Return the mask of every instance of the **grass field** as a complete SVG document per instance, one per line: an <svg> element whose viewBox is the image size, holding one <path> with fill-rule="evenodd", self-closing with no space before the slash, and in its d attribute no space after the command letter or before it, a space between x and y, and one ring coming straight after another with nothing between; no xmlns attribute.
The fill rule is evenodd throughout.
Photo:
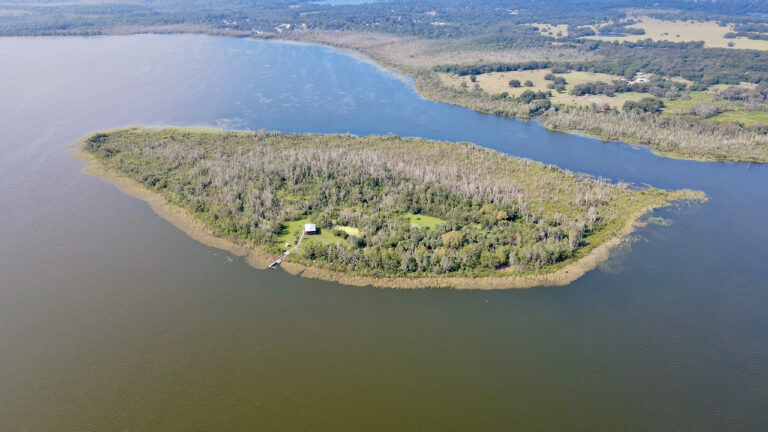
<svg viewBox="0 0 768 432"><path fill-rule="evenodd" d="M311 215L301 219L285 223L275 240L275 243L282 252L294 246L296 239L300 236L303 231L305 223L313 223ZM340 242L347 244L346 240L333 234L334 229L339 229L345 232L351 236L360 236L360 231L356 228L348 226L334 226L330 228L320 229L318 234L305 237L305 240L310 238L328 244Z"/></svg>
<svg viewBox="0 0 768 432"><path fill-rule="evenodd" d="M359 229L349 226L344 226L338 225L333 228L338 229L345 232L346 233L350 236L356 237L360 237L361 233Z"/></svg>
<svg viewBox="0 0 768 432"><path fill-rule="evenodd" d="M503 72L494 72L475 76L481 89L490 94L498 94L506 91L512 98L518 96L526 90L547 91L547 84L552 82L545 80L544 76L551 72L549 69L538 70ZM607 74L574 71L558 75L563 77L567 80L566 92L560 93L552 90L552 102L557 104L574 105L590 105L594 103L600 105L607 103L614 108L620 108L628 100L638 100L649 95L637 93L621 93L611 97L603 95L596 95L574 96L568 94L575 85L595 81L612 82L620 77ZM444 84L459 88L464 81L470 89L476 84L471 82L469 76L456 76L442 73L441 78ZM533 87L524 87L515 88L509 87L508 82L514 78L524 83L527 79L534 83Z"/></svg>
<svg viewBox="0 0 768 432"><path fill-rule="evenodd" d="M727 111L709 118L713 121L736 122L745 126L768 125L768 111L753 111L749 112L739 111Z"/></svg>
<svg viewBox="0 0 768 432"><path fill-rule="evenodd" d="M405 213L404 216L408 218L410 224L418 226L420 228L427 228L432 229L439 225L444 224L446 221L442 219L434 217L421 214Z"/></svg>
<svg viewBox="0 0 768 432"><path fill-rule="evenodd" d="M720 107L725 111L708 119L712 121L730 122L739 123L745 126L768 125L768 111L755 111L745 112L740 105L718 98L712 90L704 92L690 92L690 99L673 99L675 100L664 99L665 105L665 114L674 116L679 115L687 116L690 109L699 102L711 103Z"/></svg>
<svg viewBox="0 0 768 432"><path fill-rule="evenodd" d="M304 224L311 223L310 217L306 217L299 220L287 222L282 228L275 241L281 250L286 250L294 246L296 239L300 236L303 231ZM288 243L289 247L286 247L286 243Z"/></svg>
<svg viewBox="0 0 768 432"><path fill-rule="evenodd" d="M496 72L477 75L476 82L472 83L469 76L441 74L441 79L444 85L460 88L463 82L470 89L477 85L488 94L498 94L506 92L512 97L517 97L526 90L548 91L547 86L551 81L544 80L544 76L551 72L548 68L543 70ZM717 97L717 92L731 86L725 85L717 85L706 91L689 92L690 98L664 99L666 116L688 116L691 108L700 102L715 103L725 112L709 118L714 121L737 122L749 126L768 124L768 111L754 111L747 113L733 103ZM555 104L588 106L594 103L600 106L607 104L612 108L621 109L624 103L630 100L635 101L652 96L646 93L618 93L614 96L598 95L573 96L568 94L575 85L597 81L610 82L620 77L604 74L575 71L557 75L566 78L566 92L562 93L552 90L551 101ZM511 79L516 79L523 83L529 79L534 86L513 88L508 84ZM744 87L754 87L754 84L743 84Z"/></svg>
<svg viewBox="0 0 768 432"><path fill-rule="evenodd" d="M690 98L688 99L679 98L671 100L665 98L664 101L666 107L666 111L670 112L677 111L686 111L699 102L711 102L715 97L714 93L698 91L696 92L689 92Z"/></svg>
<svg viewBox="0 0 768 432"><path fill-rule="evenodd" d="M568 33L568 26L565 24L560 24L556 25L552 24L532 23L531 26L538 28L538 32L546 36L557 37L567 37Z"/></svg>
<svg viewBox="0 0 768 432"><path fill-rule="evenodd" d="M346 240L333 234L334 226L330 228L320 229L318 234L310 236L305 236L304 239L311 238L325 244L342 243L347 244Z"/></svg>
<svg viewBox="0 0 768 432"><path fill-rule="evenodd" d="M713 21L696 22L688 21L669 21L646 17L637 17L638 23L628 26L632 28L643 28L647 34L641 35L629 35L621 37L608 37L590 36L586 38L602 40L634 41L648 39L678 42L703 41L707 47L768 50L768 41L760 40L752 40L741 37L730 39L723 37L728 33L733 31L733 24L722 26ZM729 46L730 42L734 46Z"/></svg>
<svg viewBox="0 0 768 432"><path fill-rule="evenodd" d="M275 243L282 252L294 246L297 238L301 235L305 224L313 222L311 215L301 219L285 223L275 240ZM333 234L334 229L338 229L345 232L352 237L359 237L361 234L359 229L354 227L341 225L335 225L330 228L320 229L318 235L306 236L304 240L311 239L327 244L341 242L346 244L347 240ZM421 228L427 228L431 229L446 222L445 220L438 218L420 214L406 213L402 215L408 219L410 224L415 225Z"/></svg>

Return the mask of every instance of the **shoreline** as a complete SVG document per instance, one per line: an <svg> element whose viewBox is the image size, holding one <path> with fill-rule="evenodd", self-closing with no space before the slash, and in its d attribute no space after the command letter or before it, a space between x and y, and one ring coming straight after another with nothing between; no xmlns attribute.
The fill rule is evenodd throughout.
<svg viewBox="0 0 768 432"><path fill-rule="evenodd" d="M326 41L296 38L291 39L274 34L268 35L251 35L248 39L268 42L287 43L298 43L330 48L374 66L385 72L393 74L399 79L410 84L414 92L420 97L425 100L461 107L482 114L525 121L534 121L550 132L557 132L571 135L582 136L606 142L624 142L633 146L645 149L657 157L678 160L711 163L726 163L730 162L747 164L756 163L761 164L768 163L767 160L759 159L719 157L704 155L692 155L681 152L658 150L648 143L626 137L606 138L599 134L595 134L580 130L566 130L550 127L541 121L541 114L528 118L516 116L508 116L489 112L453 101L445 100L438 97L432 97L420 87L420 83L415 73L409 72L408 68L402 67L377 56L370 50L363 48L330 43Z"/></svg>
<svg viewBox="0 0 768 432"><path fill-rule="evenodd" d="M413 289L438 288L491 290L498 289L519 289L543 286L562 286L570 284L595 268L609 257L611 249L622 244L635 229L640 218L658 208L669 206L674 200L663 203L645 207L629 215L618 230L613 233L603 242L593 247L583 256L548 272L475 277L465 276L379 277L339 272L285 260L280 267L289 274L353 286L372 286L378 288ZM211 228L195 217L190 211L172 204L159 193L152 191L135 181L108 170L96 157L84 151L85 137L67 147L67 153L85 164L82 173L114 185L120 192L147 203L156 214L169 222L193 239L207 246L223 250L242 258L254 268L265 270L277 254L269 254L257 245L247 245L216 235Z"/></svg>
<svg viewBox="0 0 768 432"><path fill-rule="evenodd" d="M625 137L605 138L600 135L578 130L566 130L549 127L540 120L541 115L528 118L513 116L507 116L485 111L455 102L429 96L419 88L419 80L404 68L381 59L365 49L338 44L334 44L324 41L285 37L278 34L263 34L259 35L247 33L230 34L225 32L205 31L181 31L146 28L137 29L122 29L118 32L91 35L86 34L50 35L41 36L25 35L0 36L4 38L36 39L41 38L70 38L74 37L89 38L152 35L196 35L214 37L240 39L255 41L323 47L335 50L342 54L352 57L362 62L370 64L411 86L415 94L425 100L461 107L478 113L524 121L534 121L549 131L591 138L606 142L623 142L647 150L656 157L678 160L709 163L724 163L767 164L768 160L759 159L719 157L703 155L692 155L670 151L663 151L656 149L650 144Z"/></svg>

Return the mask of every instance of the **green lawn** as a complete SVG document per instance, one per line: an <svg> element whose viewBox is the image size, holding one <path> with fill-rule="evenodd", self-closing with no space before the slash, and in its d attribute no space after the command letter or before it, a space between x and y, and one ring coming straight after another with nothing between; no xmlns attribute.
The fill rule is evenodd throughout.
<svg viewBox="0 0 768 432"><path fill-rule="evenodd" d="M694 91L689 93L690 95L690 99L685 99L679 98L670 100L665 98L663 100L667 111L680 110L687 111L697 103L701 101L706 101L708 102L715 98L715 95L709 92L703 91Z"/></svg>
<svg viewBox="0 0 768 432"><path fill-rule="evenodd" d="M335 224L334 229L338 229L343 231L347 233L348 235L356 237L360 237L361 234L359 229L349 226L336 225Z"/></svg>
<svg viewBox="0 0 768 432"><path fill-rule="evenodd" d="M664 99L665 107L665 115L674 116L688 116L688 110L700 101L709 102L719 106L726 111L709 118L708 120L726 122L736 122L746 126L753 126L761 124L768 125L768 111L756 111L746 112L740 109L727 109L734 107L734 104L723 100L717 100L716 95L710 92L698 91L700 92L690 92L691 99L673 99L675 100Z"/></svg>
<svg viewBox="0 0 768 432"><path fill-rule="evenodd" d="M432 229L439 225L444 224L446 221L442 219L434 217L421 214L405 213L403 216L408 218L410 224L415 225L421 228L427 228Z"/></svg>
<svg viewBox="0 0 768 432"><path fill-rule="evenodd" d="M296 237L300 236L303 231L304 224L311 223L310 217L308 216L298 220L288 222L284 224L275 241L275 242L282 251L286 250L294 246ZM290 243L289 247L284 246L286 243Z"/></svg>
<svg viewBox="0 0 768 432"><path fill-rule="evenodd" d="M305 223L313 223L311 215L298 220L286 222L282 228L275 240L275 243L282 252L294 246L297 239L303 231ZM305 240L311 238L317 241L328 244L340 242L347 244L346 240L334 235L333 230L337 228L347 232L350 236L360 236L359 230L355 228L346 226L334 226L330 228L319 229L319 233L315 235L305 237ZM288 242L288 247L285 246Z"/></svg>
<svg viewBox="0 0 768 432"><path fill-rule="evenodd" d="M329 244L338 243L348 244L347 240L336 236L332 233L335 227L320 229L318 234L309 236L305 236L305 240L310 238L325 244Z"/></svg>

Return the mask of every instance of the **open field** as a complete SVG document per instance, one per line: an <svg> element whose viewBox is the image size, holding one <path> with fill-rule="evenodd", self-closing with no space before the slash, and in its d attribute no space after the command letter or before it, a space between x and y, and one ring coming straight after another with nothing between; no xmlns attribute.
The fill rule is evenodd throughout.
<svg viewBox="0 0 768 432"><path fill-rule="evenodd" d="M346 233L347 235L355 237L360 237L361 233L360 229L354 227L348 226L338 225L333 227L335 228L333 229L337 229L342 231Z"/></svg>
<svg viewBox="0 0 768 432"><path fill-rule="evenodd" d="M768 111L752 111L748 112L742 111L727 111L709 118L713 121L732 122L740 123L745 126L768 125Z"/></svg>
<svg viewBox="0 0 768 432"><path fill-rule="evenodd" d="M568 33L568 26L565 24L554 24L534 23L529 24L534 27L538 28L539 33L546 36L555 37L567 37Z"/></svg>
<svg viewBox="0 0 768 432"><path fill-rule="evenodd" d="M284 223L281 230L275 238L274 243L281 251L287 250L294 246L296 241L303 231L305 224L314 222L311 216L307 216L298 220L290 221ZM346 232L350 235L359 237L360 233L358 229L346 226L332 226L331 228L319 229L318 234L310 236L305 236L303 240L313 239L322 243L327 244L342 243L347 244L346 240L333 234L333 229L339 229Z"/></svg>
<svg viewBox="0 0 768 432"><path fill-rule="evenodd" d="M304 224L311 223L310 218L306 217L301 219L284 223L281 229L277 235L274 242L282 252L294 246L296 241L303 231Z"/></svg>
<svg viewBox="0 0 768 432"><path fill-rule="evenodd" d="M663 99L665 104L665 112L671 113L686 112L695 105L700 102L711 102L715 99L716 95L707 91L696 91L692 92L689 92L689 98Z"/></svg>
<svg viewBox="0 0 768 432"><path fill-rule="evenodd" d="M587 38L599 40L635 41L647 39L681 42L703 41L707 47L768 50L768 41L762 40L753 40L741 37L731 39L725 38L726 34L733 31L733 24L722 26L713 21L698 22L686 21L669 21L646 17L637 17L638 23L627 27L634 28L643 28L647 34L641 35L630 35L619 37L611 37L589 36Z"/></svg>
<svg viewBox="0 0 768 432"><path fill-rule="evenodd" d="M745 111L742 105L727 100L719 99L713 91L700 92L689 92L689 98L667 99L663 99L666 107L664 111L664 115L675 116L689 116L689 110L699 103L706 103L718 106L723 112L706 119L710 121L737 123L747 127L761 125L768 125L768 111L762 110Z"/></svg>
<svg viewBox="0 0 768 432"><path fill-rule="evenodd" d="M527 90L540 91L552 91L552 103L572 106L607 105L615 109L621 109L626 101L637 101L651 96L650 94L633 92L617 93L613 96L599 95L574 96L569 94L571 89L578 84L597 81L610 82L620 78L613 75L575 71L556 75L567 79L566 91L562 93L546 88L552 81L544 80L545 75L552 72L548 69L537 70L500 72L475 75L476 82L472 82L469 76L459 76L454 74L440 73L440 79L444 85L457 89L464 87L471 90L476 84L486 93L493 95L505 92L515 98ZM699 103L709 103L718 106L723 112L710 118L711 121L732 122L739 123L745 126L751 126L768 124L768 111L759 111L745 112L736 103L718 98L717 92L732 86L724 85L715 85L710 90L689 92L688 97L671 99L663 98L665 106L664 113L668 116L689 116L689 110ZM514 78L522 83L528 80L534 84L530 87L510 87L508 83ZM743 87L754 88L754 85L745 83Z"/></svg>
<svg viewBox="0 0 768 432"><path fill-rule="evenodd" d="M552 72L548 69L501 72L493 72L476 76L476 82L482 90L490 94L499 94L506 91L511 97L517 97L526 90L543 91L548 91L547 85L552 82L544 79L547 74ZM552 90L552 102L557 104L574 105L608 104L613 108L620 108L628 100L639 100L649 95L638 93L618 93L614 96L596 95L573 96L568 94L575 85L597 81L610 82L620 78L613 75L576 71L556 75L566 78L566 91L562 93ZM469 76L460 76L448 74L441 74L441 79L445 85L455 88L461 88L463 82L470 89L476 84L471 82ZM533 87L524 87L512 88L508 84L511 79L516 79L523 83L528 80L533 83Z"/></svg>
<svg viewBox="0 0 768 432"><path fill-rule="evenodd" d="M433 229L439 225L445 224L447 222L445 220L439 218L421 214L405 213L404 216L407 217L411 226L415 226L420 228L424 228Z"/></svg>

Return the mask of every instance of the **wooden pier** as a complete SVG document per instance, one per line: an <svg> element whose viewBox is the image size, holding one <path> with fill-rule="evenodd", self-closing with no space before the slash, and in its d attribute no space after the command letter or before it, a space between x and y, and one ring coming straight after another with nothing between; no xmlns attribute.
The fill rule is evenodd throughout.
<svg viewBox="0 0 768 432"><path fill-rule="evenodd" d="M284 258L294 251L297 250L300 244L303 239L305 233L303 231L296 245L286 251L276 260L269 265L268 268L272 269L278 267L282 262Z"/></svg>

